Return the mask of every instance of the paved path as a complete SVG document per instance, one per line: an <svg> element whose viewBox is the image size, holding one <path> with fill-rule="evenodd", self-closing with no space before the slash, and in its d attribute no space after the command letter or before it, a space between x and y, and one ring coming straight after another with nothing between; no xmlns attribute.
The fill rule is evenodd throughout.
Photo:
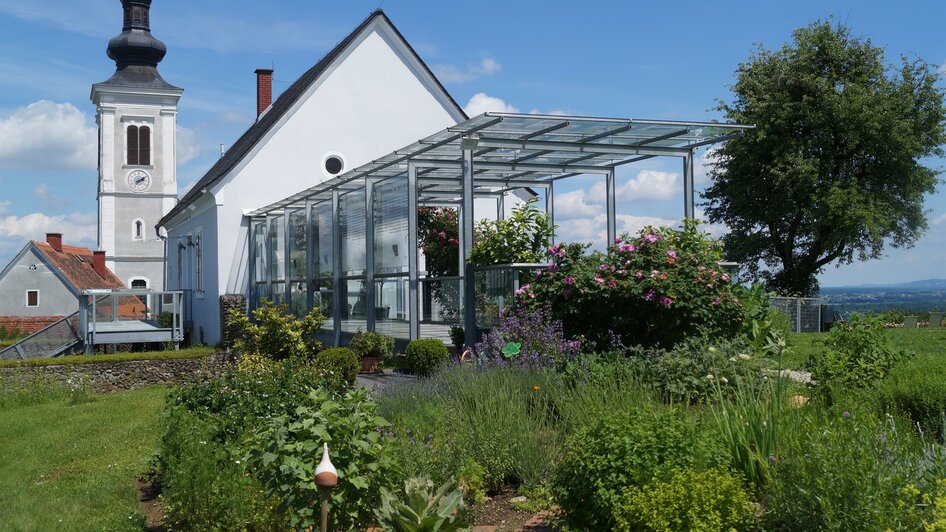
<svg viewBox="0 0 946 532"><path fill-rule="evenodd" d="M398 383L415 381L416 377L409 375L395 372L391 370L386 370L382 373L374 374L359 374L356 379L356 385L365 388L370 392L380 391L389 385Z"/></svg>

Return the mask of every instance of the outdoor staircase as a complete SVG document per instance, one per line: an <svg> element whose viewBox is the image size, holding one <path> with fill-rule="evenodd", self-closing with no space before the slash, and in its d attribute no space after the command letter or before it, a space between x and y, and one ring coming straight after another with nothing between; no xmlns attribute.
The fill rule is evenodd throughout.
<svg viewBox="0 0 946 532"><path fill-rule="evenodd" d="M72 354L81 348L83 339L78 327L78 311L53 323L20 340L16 343L0 350L0 360L19 360L35 358L49 358Z"/></svg>

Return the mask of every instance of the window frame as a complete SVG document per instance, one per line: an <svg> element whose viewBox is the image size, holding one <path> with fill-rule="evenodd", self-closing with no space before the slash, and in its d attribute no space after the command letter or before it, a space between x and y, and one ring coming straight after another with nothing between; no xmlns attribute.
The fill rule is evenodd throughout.
<svg viewBox="0 0 946 532"><path fill-rule="evenodd" d="M36 308L40 306L40 289L29 289L25 291L25 306L28 308ZM35 304L30 304L30 294L35 292Z"/></svg>
<svg viewBox="0 0 946 532"><path fill-rule="evenodd" d="M203 272L203 245L202 230L195 233L194 241L195 249L195 291L199 293L204 293Z"/></svg>
<svg viewBox="0 0 946 532"><path fill-rule="evenodd" d="M144 241L144 221L140 218L135 218L132 223L132 239L136 241ZM140 233L138 232L140 228Z"/></svg>
<svg viewBox="0 0 946 532"><path fill-rule="evenodd" d="M123 167L128 168L154 168L154 121L149 117L130 117L126 116L122 118L124 134L124 144L123 148L124 152ZM142 128L147 130L146 134L147 138L145 143L142 143ZM147 156L147 161L143 162L141 157L143 150ZM135 150L132 150L131 142L133 138L135 142ZM135 127L135 133L134 137L130 134ZM133 152L135 156L134 161L132 157Z"/></svg>

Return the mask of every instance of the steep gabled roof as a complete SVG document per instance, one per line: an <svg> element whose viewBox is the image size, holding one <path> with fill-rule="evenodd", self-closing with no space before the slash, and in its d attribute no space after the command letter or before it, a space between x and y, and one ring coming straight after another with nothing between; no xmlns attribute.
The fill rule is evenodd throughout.
<svg viewBox="0 0 946 532"><path fill-rule="evenodd" d="M93 254L90 249L82 247L63 245L61 253L47 243L36 241L31 242L41 256L45 256L49 266L59 272L70 288L75 294L88 289L101 289L126 288L121 280L112 272L106 268L107 276L103 277L98 274L93 267Z"/></svg>
<svg viewBox="0 0 946 532"><path fill-rule="evenodd" d="M462 108L453 98L439 80L382 10L377 9L344 39L336 45L333 49L282 93L266 112L262 114L230 148L155 226L160 228L199 197L203 191L225 177L280 120L333 63L356 39L363 31L379 18L386 22L393 30L398 38L436 84L438 88L464 120L468 118Z"/></svg>

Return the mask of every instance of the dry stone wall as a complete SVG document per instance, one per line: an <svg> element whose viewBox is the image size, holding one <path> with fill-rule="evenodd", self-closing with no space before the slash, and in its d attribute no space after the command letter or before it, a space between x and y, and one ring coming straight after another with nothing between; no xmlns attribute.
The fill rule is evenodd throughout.
<svg viewBox="0 0 946 532"><path fill-rule="evenodd" d="M118 361L40 366L25 366L0 368L0 379L28 382L38 379L70 384L81 381L87 382L93 390L99 393L136 389L154 385L180 384L194 382L221 374L227 370L232 363L232 356L221 352L203 357L184 359Z"/></svg>

